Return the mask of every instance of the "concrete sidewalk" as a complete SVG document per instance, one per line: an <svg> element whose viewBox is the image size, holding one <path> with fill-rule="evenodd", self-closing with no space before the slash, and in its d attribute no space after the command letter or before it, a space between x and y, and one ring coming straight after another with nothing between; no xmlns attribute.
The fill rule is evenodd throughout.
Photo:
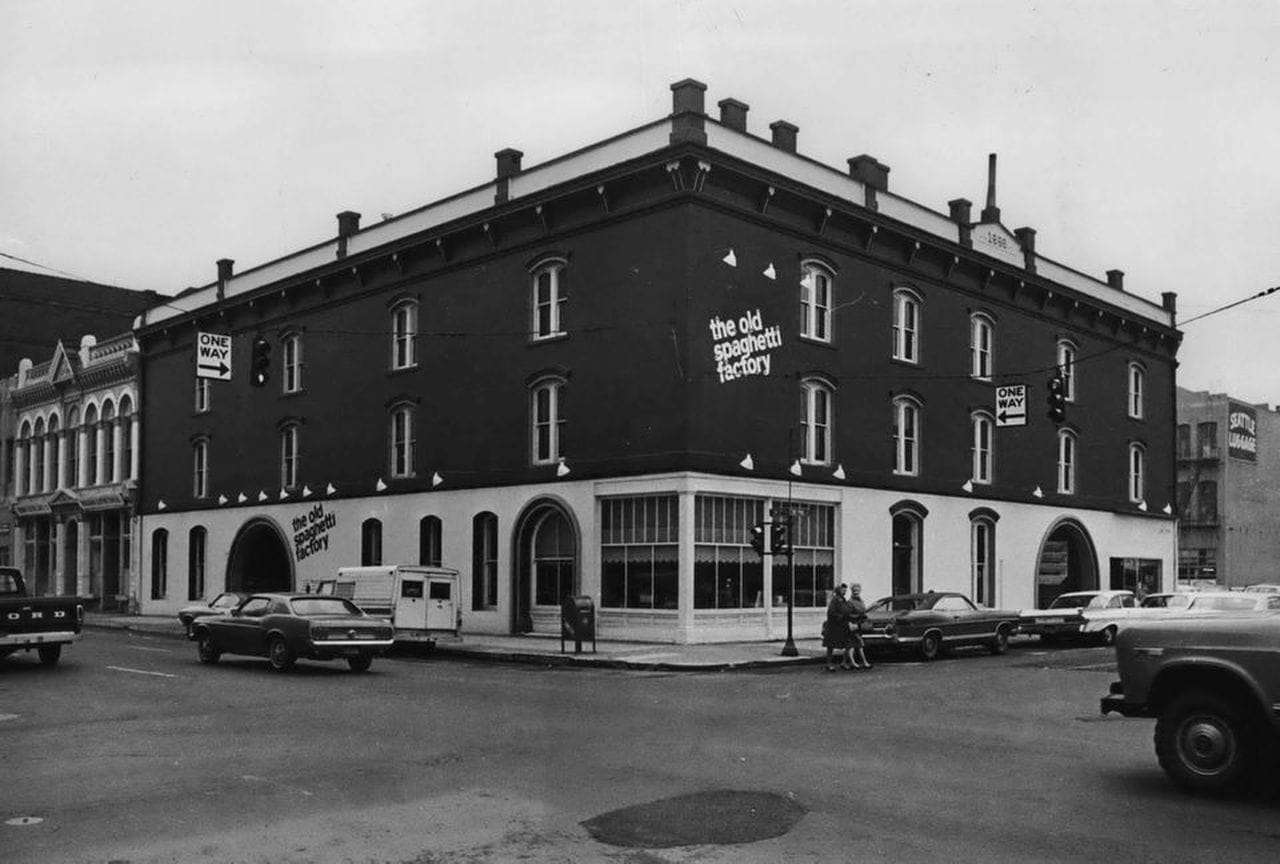
<svg viewBox="0 0 1280 864"><path fill-rule="evenodd" d="M437 656L540 665L576 665L651 671L705 671L803 666L823 663L825 653L818 638L796 639L797 656L782 656L783 642L748 642L684 645L622 641L597 641L594 653L590 642L583 643L582 653L574 654L574 642L566 641L562 654L560 638L545 636L516 636L467 634L456 640L444 638L436 643ZM175 617L86 612L85 629L121 629L148 635L185 640L185 630Z"/></svg>

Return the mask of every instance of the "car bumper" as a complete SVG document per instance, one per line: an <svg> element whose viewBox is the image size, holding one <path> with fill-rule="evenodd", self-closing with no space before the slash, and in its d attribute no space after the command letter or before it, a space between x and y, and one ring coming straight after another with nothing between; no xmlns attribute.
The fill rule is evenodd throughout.
<svg viewBox="0 0 1280 864"><path fill-rule="evenodd" d="M356 656L363 654L378 655L383 653L394 645L394 639L372 641L368 640L331 640L309 643L308 656L318 659L339 658L343 657Z"/></svg>
<svg viewBox="0 0 1280 864"><path fill-rule="evenodd" d="M908 645L916 645L921 641L922 635L905 635L894 633L877 632L873 631L860 634L865 646L885 646L894 647Z"/></svg>
<svg viewBox="0 0 1280 864"><path fill-rule="evenodd" d="M18 647L60 643L69 643L77 641L81 638L81 634L74 631L48 631L40 632L9 634L0 636L0 647Z"/></svg>
<svg viewBox="0 0 1280 864"><path fill-rule="evenodd" d="M1085 622L1081 619L1052 621L1023 620L1018 623L1018 632L1024 635L1033 635L1059 637L1077 636L1082 634Z"/></svg>
<svg viewBox="0 0 1280 864"><path fill-rule="evenodd" d="M1117 681L1110 684L1110 692L1100 700L1100 711L1104 716L1114 712L1126 717L1150 717L1155 716L1145 704L1126 700L1121 682Z"/></svg>

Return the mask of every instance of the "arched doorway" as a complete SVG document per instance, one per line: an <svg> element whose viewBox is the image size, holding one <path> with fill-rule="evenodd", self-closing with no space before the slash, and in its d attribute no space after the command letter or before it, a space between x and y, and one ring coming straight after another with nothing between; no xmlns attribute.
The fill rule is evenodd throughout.
<svg viewBox="0 0 1280 864"><path fill-rule="evenodd" d="M551 613L558 619L561 600L580 591L578 564L578 530L570 512L560 502L544 499L530 505L519 520L515 536L516 547L512 610L512 631L516 633L533 631L535 611Z"/></svg>
<svg viewBox="0 0 1280 864"><path fill-rule="evenodd" d="M924 506L914 501L901 501L890 508L892 519L892 595L915 593L923 590L923 521L928 512Z"/></svg>
<svg viewBox="0 0 1280 864"><path fill-rule="evenodd" d="M1062 593L1084 590L1095 590L1099 588L1099 574L1095 549L1091 539L1083 526L1076 519L1065 518L1060 520L1051 527L1041 546L1037 564L1036 601L1037 608L1046 608L1051 601Z"/></svg>
<svg viewBox="0 0 1280 864"><path fill-rule="evenodd" d="M246 523L237 534L231 546L226 576L226 590L250 592L293 591L294 578L293 563L283 534L274 522L265 518L256 518Z"/></svg>

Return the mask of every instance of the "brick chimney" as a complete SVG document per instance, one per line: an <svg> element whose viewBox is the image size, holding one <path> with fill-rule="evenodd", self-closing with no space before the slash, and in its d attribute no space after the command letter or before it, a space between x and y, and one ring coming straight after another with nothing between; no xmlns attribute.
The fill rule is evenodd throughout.
<svg viewBox="0 0 1280 864"><path fill-rule="evenodd" d="M720 124L744 133L747 131L747 115L749 108L747 104L731 98L725 98L718 103L720 110Z"/></svg>
<svg viewBox="0 0 1280 864"><path fill-rule="evenodd" d="M345 258L347 254L347 239L359 231L359 222L362 214L352 211L344 211L337 214L338 228L338 237L336 257L340 259Z"/></svg>
<svg viewBox="0 0 1280 864"><path fill-rule="evenodd" d="M1124 290L1123 281L1124 283L1124 272L1116 269L1106 271L1108 285L1113 289L1120 291Z"/></svg>
<svg viewBox="0 0 1280 864"><path fill-rule="evenodd" d="M509 179L521 171L522 152L512 148L504 148L494 154L496 162L496 178L495 203L505 203L509 197Z"/></svg>
<svg viewBox="0 0 1280 864"><path fill-rule="evenodd" d="M847 160L849 175L864 184L865 194L865 204L869 209L878 210L877 193L881 191L887 192L888 178L890 168L869 155L863 154Z"/></svg>
<svg viewBox="0 0 1280 864"><path fill-rule="evenodd" d="M779 120L769 124L772 132L772 142L774 146L791 153L796 153L798 127L786 120Z"/></svg>
<svg viewBox="0 0 1280 864"><path fill-rule="evenodd" d="M972 226L971 214L972 210L972 202L963 198L957 198L948 202L950 217L958 226L959 243L967 248L972 246L971 230Z"/></svg>
<svg viewBox="0 0 1280 864"><path fill-rule="evenodd" d="M690 142L703 145L707 142L705 128L705 92L707 88L705 84L690 78L674 83L670 87L672 94L672 105L670 143Z"/></svg>
<svg viewBox="0 0 1280 864"><path fill-rule="evenodd" d="M1036 270L1036 255L1035 248L1036 230L1027 226L1015 229L1014 233L1021 247L1024 258L1024 264L1026 271L1034 273Z"/></svg>
<svg viewBox="0 0 1280 864"><path fill-rule="evenodd" d="M1162 292L1162 307L1176 318L1177 306L1177 292Z"/></svg>
<svg viewBox="0 0 1280 864"><path fill-rule="evenodd" d="M233 272L234 260L225 258L217 260L217 283L216 294L219 301L225 297L226 284L232 278Z"/></svg>

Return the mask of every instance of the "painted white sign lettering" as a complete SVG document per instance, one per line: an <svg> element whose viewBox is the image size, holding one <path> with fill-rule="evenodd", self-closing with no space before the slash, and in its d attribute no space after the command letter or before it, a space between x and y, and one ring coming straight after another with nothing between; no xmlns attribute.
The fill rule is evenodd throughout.
<svg viewBox="0 0 1280 864"><path fill-rule="evenodd" d="M712 317L708 323L713 343L713 358L719 382L723 383L750 376L769 376L772 365L772 351L783 344L779 325L764 326L761 311L756 309L736 318L723 319L718 316Z"/></svg>

